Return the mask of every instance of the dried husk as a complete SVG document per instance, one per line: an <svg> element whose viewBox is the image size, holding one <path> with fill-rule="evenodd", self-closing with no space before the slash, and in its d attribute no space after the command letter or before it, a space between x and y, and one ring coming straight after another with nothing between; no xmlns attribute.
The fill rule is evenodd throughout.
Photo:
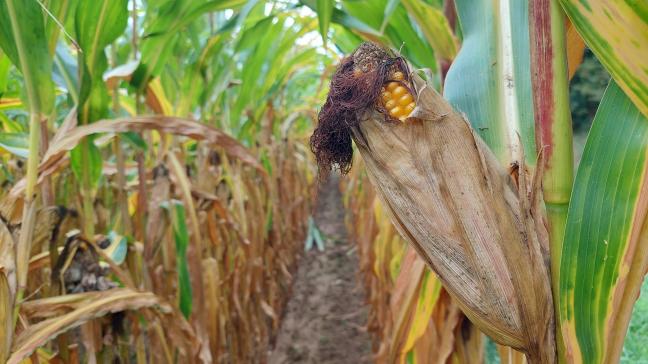
<svg viewBox="0 0 648 364"><path fill-rule="evenodd" d="M17 283L17 279L15 269L15 241L4 221L0 218L0 362L5 362L9 355L12 342L13 330L13 309Z"/></svg>
<svg viewBox="0 0 648 364"><path fill-rule="evenodd" d="M544 226L538 177L529 182L523 163L524 157L519 155L519 177L515 181L499 163L485 144L473 131L465 119L417 75L411 75L415 86L417 107L404 123L388 120L373 104L358 113L358 122L350 127L351 134L363 158L370 179L398 231L417 251L423 259L438 275L446 289L456 300L465 314L475 325L498 342L524 352L531 363L555 363L554 317L549 275L547 230Z"/></svg>

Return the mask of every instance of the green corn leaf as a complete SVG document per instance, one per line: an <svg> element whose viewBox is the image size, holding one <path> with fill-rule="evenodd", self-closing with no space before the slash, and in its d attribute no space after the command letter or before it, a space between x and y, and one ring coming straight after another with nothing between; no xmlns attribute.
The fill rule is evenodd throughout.
<svg viewBox="0 0 648 364"><path fill-rule="evenodd" d="M424 35L427 42L432 46L439 57L446 60L450 60L454 59L458 47L448 21L442 10L436 8L421 0L401 0L409 14L416 22Z"/></svg>
<svg viewBox="0 0 648 364"><path fill-rule="evenodd" d="M534 166L536 157L533 106L531 85L528 10L528 1L495 2L488 0L457 0L455 3L463 34L463 44L446 77L444 95L456 108L465 114L475 130L485 141L501 162L506 165L515 160L519 133L526 157L526 162Z"/></svg>
<svg viewBox="0 0 648 364"><path fill-rule="evenodd" d="M401 0L388 0L385 9L384 14L384 18L382 24L380 28L380 32L383 33L393 13L396 9L399 4L400 4Z"/></svg>
<svg viewBox="0 0 648 364"><path fill-rule="evenodd" d="M22 133L28 129L19 122L20 121L13 120L5 115L3 112L0 112L0 123L1 127L0 130L10 133Z"/></svg>
<svg viewBox="0 0 648 364"><path fill-rule="evenodd" d="M196 1L180 0L167 3L159 9L159 13L145 29L141 47L141 62L134 74L131 82L135 87L143 89L152 78L159 75L171 54L182 33L183 29L193 22L200 16L208 12L213 12L228 9L236 9L246 4L246 12L258 1L247 0L230 0ZM243 21L245 16L237 17L237 22Z"/></svg>
<svg viewBox="0 0 648 364"><path fill-rule="evenodd" d="M333 34L332 38L334 41L336 46L341 53L345 54L349 54L361 44L363 40L361 38L345 27L338 24L332 24Z"/></svg>
<svg viewBox="0 0 648 364"><path fill-rule="evenodd" d="M79 100L80 107L79 124L86 124L103 118L107 116L109 98L105 84L102 77L107 68L107 58L105 52L105 48L121 35L126 25L128 17L127 0L98 0L94 1L82 1L77 5L75 20L75 26L77 41L82 51L80 55L80 64L81 70Z"/></svg>
<svg viewBox="0 0 648 364"><path fill-rule="evenodd" d="M0 51L0 98L5 92L7 87L8 81L9 72L11 64L10 60L5 54Z"/></svg>
<svg viewBox="0 0 648 364"><path fill-rule="evenodd" d="M382 33L369 26L359 19L352 16L345 12L338 9L334 9L331 17L331 21L335 23L345 27L366 39L382 39ZM303 0L304 3L309 3L309 1ZM315 7L309 6L313 9Z"/></svg>
<svg viewBox="0 0 648 364"><path fill-rule="evenodd" d="M104 118L108 116L109 98L106 84L103 79L103 75L108 66L105 48L121 35L126 26L128 18L128 0L94 0L92 1L80 1L76 9L74 25L78 44L80 48L78 66L80 70L78 100L78 124L85 125ZM80 182L84 215L89 216L93 214L93 198L102 172L102 161L99 151L90 138L86 138L71 151L71 165L76 177ZM92 219L88 218L84 222L84 234L91 236L95 235Z"/></svg>
<svg viewBox="0 0 648 364"><path fill-rule="evenodd" d="M334 6L334 0L317 0L317 12L319 23L319 28L325 48L327 44L329 24L330 24L332 13Z"/></svg>
<svg viewBox="0 0 648 364"><path fill-rule="evenodd" d="M148 146L144 139L137 133L133 132L126 132L119 134L122 136L123 140L136 148L138 148L143 151L146 151L148 148Z"/></svg>
<svg viewBox="0 0 648 364"><path fill-rule="evenodd" d="M364 1L354 1L348 0L341 2L343 10L334 8L331 17L331 22L338 24L366 40L381 43L388 47L398 50L417 67L428 68L435 72L437 68L434 49L419 33L417 28L413 25L406 9L396 2L386 0ZM301 2L317 12L314 0L302 0ZM390 14L389 19L385 17L386 12Z"/></svg>
<svg viewBox="0 0 648 364"><path fill-rule="evenodd" d="M560 320L569 362L596 363L611 363L618 362L633 305L638 295L642 280L648 266L648 245L646 219L648 208L647 196L648 148L648 120L616 84L612 81L604 96L593 123L577 173L569 209L560 265L559 290Z"/></svg>
<svg viewBox="0 0 648 364"><path fill-rule="evenodd" d="M79 0L58 0L54 1L40 1L45 4L46 4L49 14L44 14L45 20L45 31L47 35L48 43L48 49L51 55L55 52L60 33L64 32L69 33L64 27L69 16L76 7ZM66 34L65 38L70 34Z"/></svg>
<svg viewBox="0 0 648 364"><path fill-rule="evenodd" d="M24 133L10 133L0 132L0 151L3 149L8 152L23 158L27 158L29 154L28 141L28 134Z"/></svg>
<svg viewBox="0 0 648 364"><path fill-rule="evenodd" d="M174 200L166 207L170 210L173 232L175 241L178 278L179 304L180 310L187 319L192 313L192 294L191 281L188 267L187 252L187 248L189 244L189 235L186 223L186 215L184 206L181 201Z"/></svg>
<svg viewBox="0 0 648 364"><path fill-rule="evenodd" d="M258 104L259 99L254 96L265 97L259 89L259 83L264 80L264 72L266 63L268 59L272 59L273 46L283 34L285 18L280 17L276 23L273 23L274 18L269 17L264 19L253 26L249 31L253 34L259 35L254 37L255 41L249 49L250 52L244 64L242 74L242 81L235 106L233 110L233 115L238 116L245 116L244 110L246 106L252 103ZM231 129L238 132L242 131L239 118L235 116L232 121ZM255 124L253 120L248 119L249 122ZM248 125L251 127L256 125Z"/></svg>
<svg viewBox="0 0 648 364"><path fill-rule="evenodd" d="M331 17L331 22L343 26L352 31L368 39L374 38L380 38L382 34L374 28L373 28L362 21L346 12L333 7ZM313 11L317 11L316 0L300 0L300 2L308 7Z"/></svg>
<svg viewBox="0 0 648 364"><path fill-rule="evenodd" d="M566 13L585 42L632 101L643 115L648 117L648 68L646 64L648 57L648 4L645 0L627 1L600 0L596 1L574 0L559 0Z"/></svg>
<svg viewBox="0 0 648 364"><path fill-rule="evenodd" d="M74 174L79 180L82 180L84 172L88 172L88 181L93 189L97 187L102 174L103 160L99 150L93 141L94 137L87 137L77 146L70 152L71 167Z"/></svg>
<svg viewBox="0 0 648 364"><path fill-rule="evenodd" d="M78 104L79 100L78 92L79 88L78 69L77 60L73 58L67 46L63 43L59 43L55 50L54 59L54 67L52 77L57 86L66 89L73 101Z"/></svg>
<svg viewBox="0 0 648 364"><path fill-rule="evenodd" d="M51 111L54 105L54 87L51 79L52 65L52 59L48 52L47 39L45 33L44 19L41 8L37 1L20 1L11 0L0 2L0 46L11 61L22 73L29 102L35 104L30 106L33 110L47 114ZM14 14L13 25L10 14Z"/></svg>
<svg viewBox="0 0 648 364"><path fill-rule="evenodd" d="M429 68L434 72L437 68L435 53L430 44L421 37L409 17L406 9L401 5L397 5L393 11L391 17L384 28L383 37L377 40L390 47L401 51L403 56L413 63L416 67ZM387 0L378 0L369 2L347 1L342 2L343 9L349 14L372 27L377 33L383 24L386 8L390 5Z"/></svg>

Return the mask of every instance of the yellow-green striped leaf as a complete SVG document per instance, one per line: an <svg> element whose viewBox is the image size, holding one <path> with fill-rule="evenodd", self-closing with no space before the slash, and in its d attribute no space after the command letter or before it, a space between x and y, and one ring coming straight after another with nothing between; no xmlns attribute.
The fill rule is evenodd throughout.
<svg viewBox="0 0 648 364"><path fill-rule="evenodd" d="M648 266L648 242L644 225L648 206L648 157L648 121L618 86L612 81L605 94L594 120L577 174L569 209L560 265L559 292L559 317L565 342L568 361L587 363L609 363L618 362L633 305L638 295L642 279Z"/></svg>
<svg viewBox="0 0 648 364"><path fill-rule="evenodd" d="M28 147L28 134L24 133L10 133L0 132L0 153L5 150L8 152L23 158L27 158L29 154Z"/></svg>
<svg viewBox="0 0 648 364"><path fill-rule="evenodd" d="M436 275L426 268L419 292L418 301L415 309L413 313L412 322L407 334L407 338L401 352L406 353L413 349L415 344L425 333L431 319L432 314L440 294L442 286Z"/></svg>
<svg viewBox="0 0 648 364"><path fill-rule="evenodd" d="M588 46L606 68L621 88L644 116L648 117L648 3L644 0L633 1L591 0L560 0L566 13Z"/></svg>

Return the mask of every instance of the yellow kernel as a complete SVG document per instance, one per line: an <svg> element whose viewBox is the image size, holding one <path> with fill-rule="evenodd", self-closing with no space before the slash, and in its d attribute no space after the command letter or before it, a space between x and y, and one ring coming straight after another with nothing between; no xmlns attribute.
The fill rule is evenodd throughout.
<svg viewBox="0 0 648 364"><path fill-rule="evenodd" d="M387 90L389 91L393 91L400 86L398 82L390 82L387 86Z"/></svg>
<svg viewBox="0 0 648 364"><path fill-rule="evenodd" d="M402 122L405 122L407 117L408 116L402 116L398 119Z"/></svg>
<svg viewBox="0 0 648 364"><path fill-rule="evenodd" d="M399 81L403 81L404 79L404 74L402 72L398 71L395 71L392 77L395 80Z"/></svg>
<svg viewBox="0 0 648 364"><path fill-rule="evenodd" d="M395 107L398 106L395 100L390 100L385 103L385 108L389 110L390 110Z"/></svg>
<svg viewBox="0 0 648 364"><path fill-rule="evenodd" d="M384 103L392 99L392 94L388 91L386 91L381 93L381 97Z"/></svg>
<svg viewBox="0 0 648 364"><path fill-rule="evenodd" d="M403 116L403 110L401 107L397 106L390 110L390 115L397 118L398 117Z"/></svg>
<svg viewBox="0 0 648 364"><path fill-rule="evenodd" d="M411 113L414 109L416 106L415 102L412 102L406 106L405 107L404 109L407 115L411 114Z"/></svg>
<svg viewBox="0 0 648 364"><path fill-rule="evenodd" d="M413 100L413 98L411 94L407 93L398 99L398 103L403 106L406 106L410 104Z"/></svg>
<svg viewBox="0 0 648 364"><path fill-rule="evenodd" d="M407 93L407 89L405 87L399 86L392 90L393 99L394 98L399 98L403 95Z"/></svg>

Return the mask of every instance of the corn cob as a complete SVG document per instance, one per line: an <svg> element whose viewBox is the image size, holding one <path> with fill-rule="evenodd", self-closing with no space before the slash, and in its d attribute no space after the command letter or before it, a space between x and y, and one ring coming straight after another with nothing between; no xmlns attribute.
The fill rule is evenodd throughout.
<svg viewBox="0 0 648 364"><path fill-rule="evenodd" d="M403 72L397 71L392 74L391 79L394 80L385 84L381 91L381 98L383 105L392 117L404 121L409 116L416 106L413 95L409 91L403 84L405 78Z"/></svg>

